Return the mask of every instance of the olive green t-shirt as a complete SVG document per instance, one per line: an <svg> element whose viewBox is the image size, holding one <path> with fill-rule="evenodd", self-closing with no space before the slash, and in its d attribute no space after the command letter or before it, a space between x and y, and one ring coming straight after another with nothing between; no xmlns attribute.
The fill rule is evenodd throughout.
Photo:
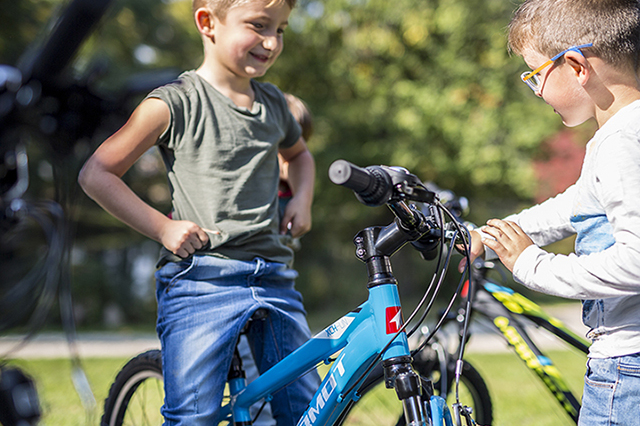
<svg viewBox="0 0 640 426"><path fill-rule="evenodd" d="M171 113L171 123L157 143L166 167L173 206L172 218L176 220L190 220L209 231L210 245L201 252L235 260L252 260L257 257L270 261L291 264L294 253L283 242L279 232L277 193L279 178L278 149L294 146L301 134L299 126L289 111L283 93L272 84L252 81L255 98L252 110L238 107L192 70L182 74L177 81L153 90L148 97L161 99L168 105Z"/></svg>

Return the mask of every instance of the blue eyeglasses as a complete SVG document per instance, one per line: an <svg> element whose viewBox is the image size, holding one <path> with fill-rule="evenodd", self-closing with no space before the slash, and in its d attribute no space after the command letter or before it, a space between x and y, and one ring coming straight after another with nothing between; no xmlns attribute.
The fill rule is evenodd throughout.
<svg viewBox="0 0 640 426"><path fill-rule="evenodd" d="M548 66L552 64L557 60L570 51L574 51L579 53L584 56L580 49L594 46L592 42L587 44L573 46L559 53L549 60L534 70L529 72L528 71L521 74L521 80L535 92L539 92L541 88L541 81L538 75L539 72Z"/></svg>

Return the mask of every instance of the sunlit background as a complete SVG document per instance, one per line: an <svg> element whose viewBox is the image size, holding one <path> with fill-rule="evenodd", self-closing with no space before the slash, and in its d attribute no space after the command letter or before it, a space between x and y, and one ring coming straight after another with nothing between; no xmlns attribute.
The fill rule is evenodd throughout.
<svg viewBox="0 0 640 426"><path fill-rule="evenodd" d="M506 47L506 29L515 3L502 0L346 0L300 1L291 16L283 54L264 79L305 100L314 114L315 133L308 143L318 166L313 230L302 239L302 248L296 255L295 266L301 274L298 283L314 329L366 299L365 267L356 260L351 239L362 227L387 224L391 217L384 207L370 208L360 205L348 190L332 185L327 178L328 166L336 159L346 159L360 166L379 164L404 166L422 178L470 199L469 220L476 223L507 214L563 190L577 178L586 141L593 129L590 124L568 132L558 117L521 82L518 76L527 67L520 58L510 55ZM202 59L201 44L190 15L191 2L187 0L115 0L91 38L86 41L65 75L86 90L67 102L82 102L85 94L110 105L109 112L91 116L95 129L77 138L56 134L60 122L47 116L21 134L29 155L29 189L24 197L59 201L72 221L71 276L74 312L79 329L153 329L155 320L154 273L159 246L110 217L78 189L75 180L80 167L96 146L118 127L144 95L154 87L174 78L181 71L197 67ZM42 45L66 2L51 0L3 1L0 10L0 64L18 66ZM18 229L3 229L3 246L0 250L0 277L5 291L29 271L44 239L34 225L26 224ZM162 211L171 211L162 162L151 149L124 178L146 200ZM420 296L430 278L431 267L409 249L394 258L402 296L410 304ZM54 308L47 327L55 328L60 320ZM571 243L558 246L558 250L570 250Z"/></svg>

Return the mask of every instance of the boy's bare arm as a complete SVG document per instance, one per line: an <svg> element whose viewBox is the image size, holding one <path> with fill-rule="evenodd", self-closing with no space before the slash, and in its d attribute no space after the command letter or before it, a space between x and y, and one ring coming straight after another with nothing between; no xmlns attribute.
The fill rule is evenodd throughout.
<svg viewBox="0 0 640 426"><path fill-rule="evenodd" d="M298 237L308 232L311 228L311 207L313 199L313 195L315 179L315 163L312 155L308 150L304 139L300 138L292 147L280 150L283 159L288 162L288 182L292 192L293 196L287 205L281 225L280 232L284 235L288 229L293 237Z"/></svg>
<svg viewBox="0 0 640 426"><path fill-rule="evenodd" d="M159 137L166 128L170 119L170 112L166 104L158 99L147 99L136 109L126 124L117 132L103 143L89 159L80 172L79 182L85 192L108 212L137 231L163 244L167 249L181 257L185 257L202 247L208 240L207 234L196 224L188 221L174 221L139 198L124 182L121 178L145 151L154 145Z"/></svg>

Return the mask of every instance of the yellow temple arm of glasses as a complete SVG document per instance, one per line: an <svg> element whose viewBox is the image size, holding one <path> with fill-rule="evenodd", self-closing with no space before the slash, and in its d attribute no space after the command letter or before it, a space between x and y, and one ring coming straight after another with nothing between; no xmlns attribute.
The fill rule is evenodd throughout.
<svg viewBox="0 0 640 426"><path fill-rule="evenodd" d="M532 71L523 78L523 81L525 81L529 79L538 73L543 69L548 66L552 64L554 61L550 59L546 62L534 70Z"/></svg>

